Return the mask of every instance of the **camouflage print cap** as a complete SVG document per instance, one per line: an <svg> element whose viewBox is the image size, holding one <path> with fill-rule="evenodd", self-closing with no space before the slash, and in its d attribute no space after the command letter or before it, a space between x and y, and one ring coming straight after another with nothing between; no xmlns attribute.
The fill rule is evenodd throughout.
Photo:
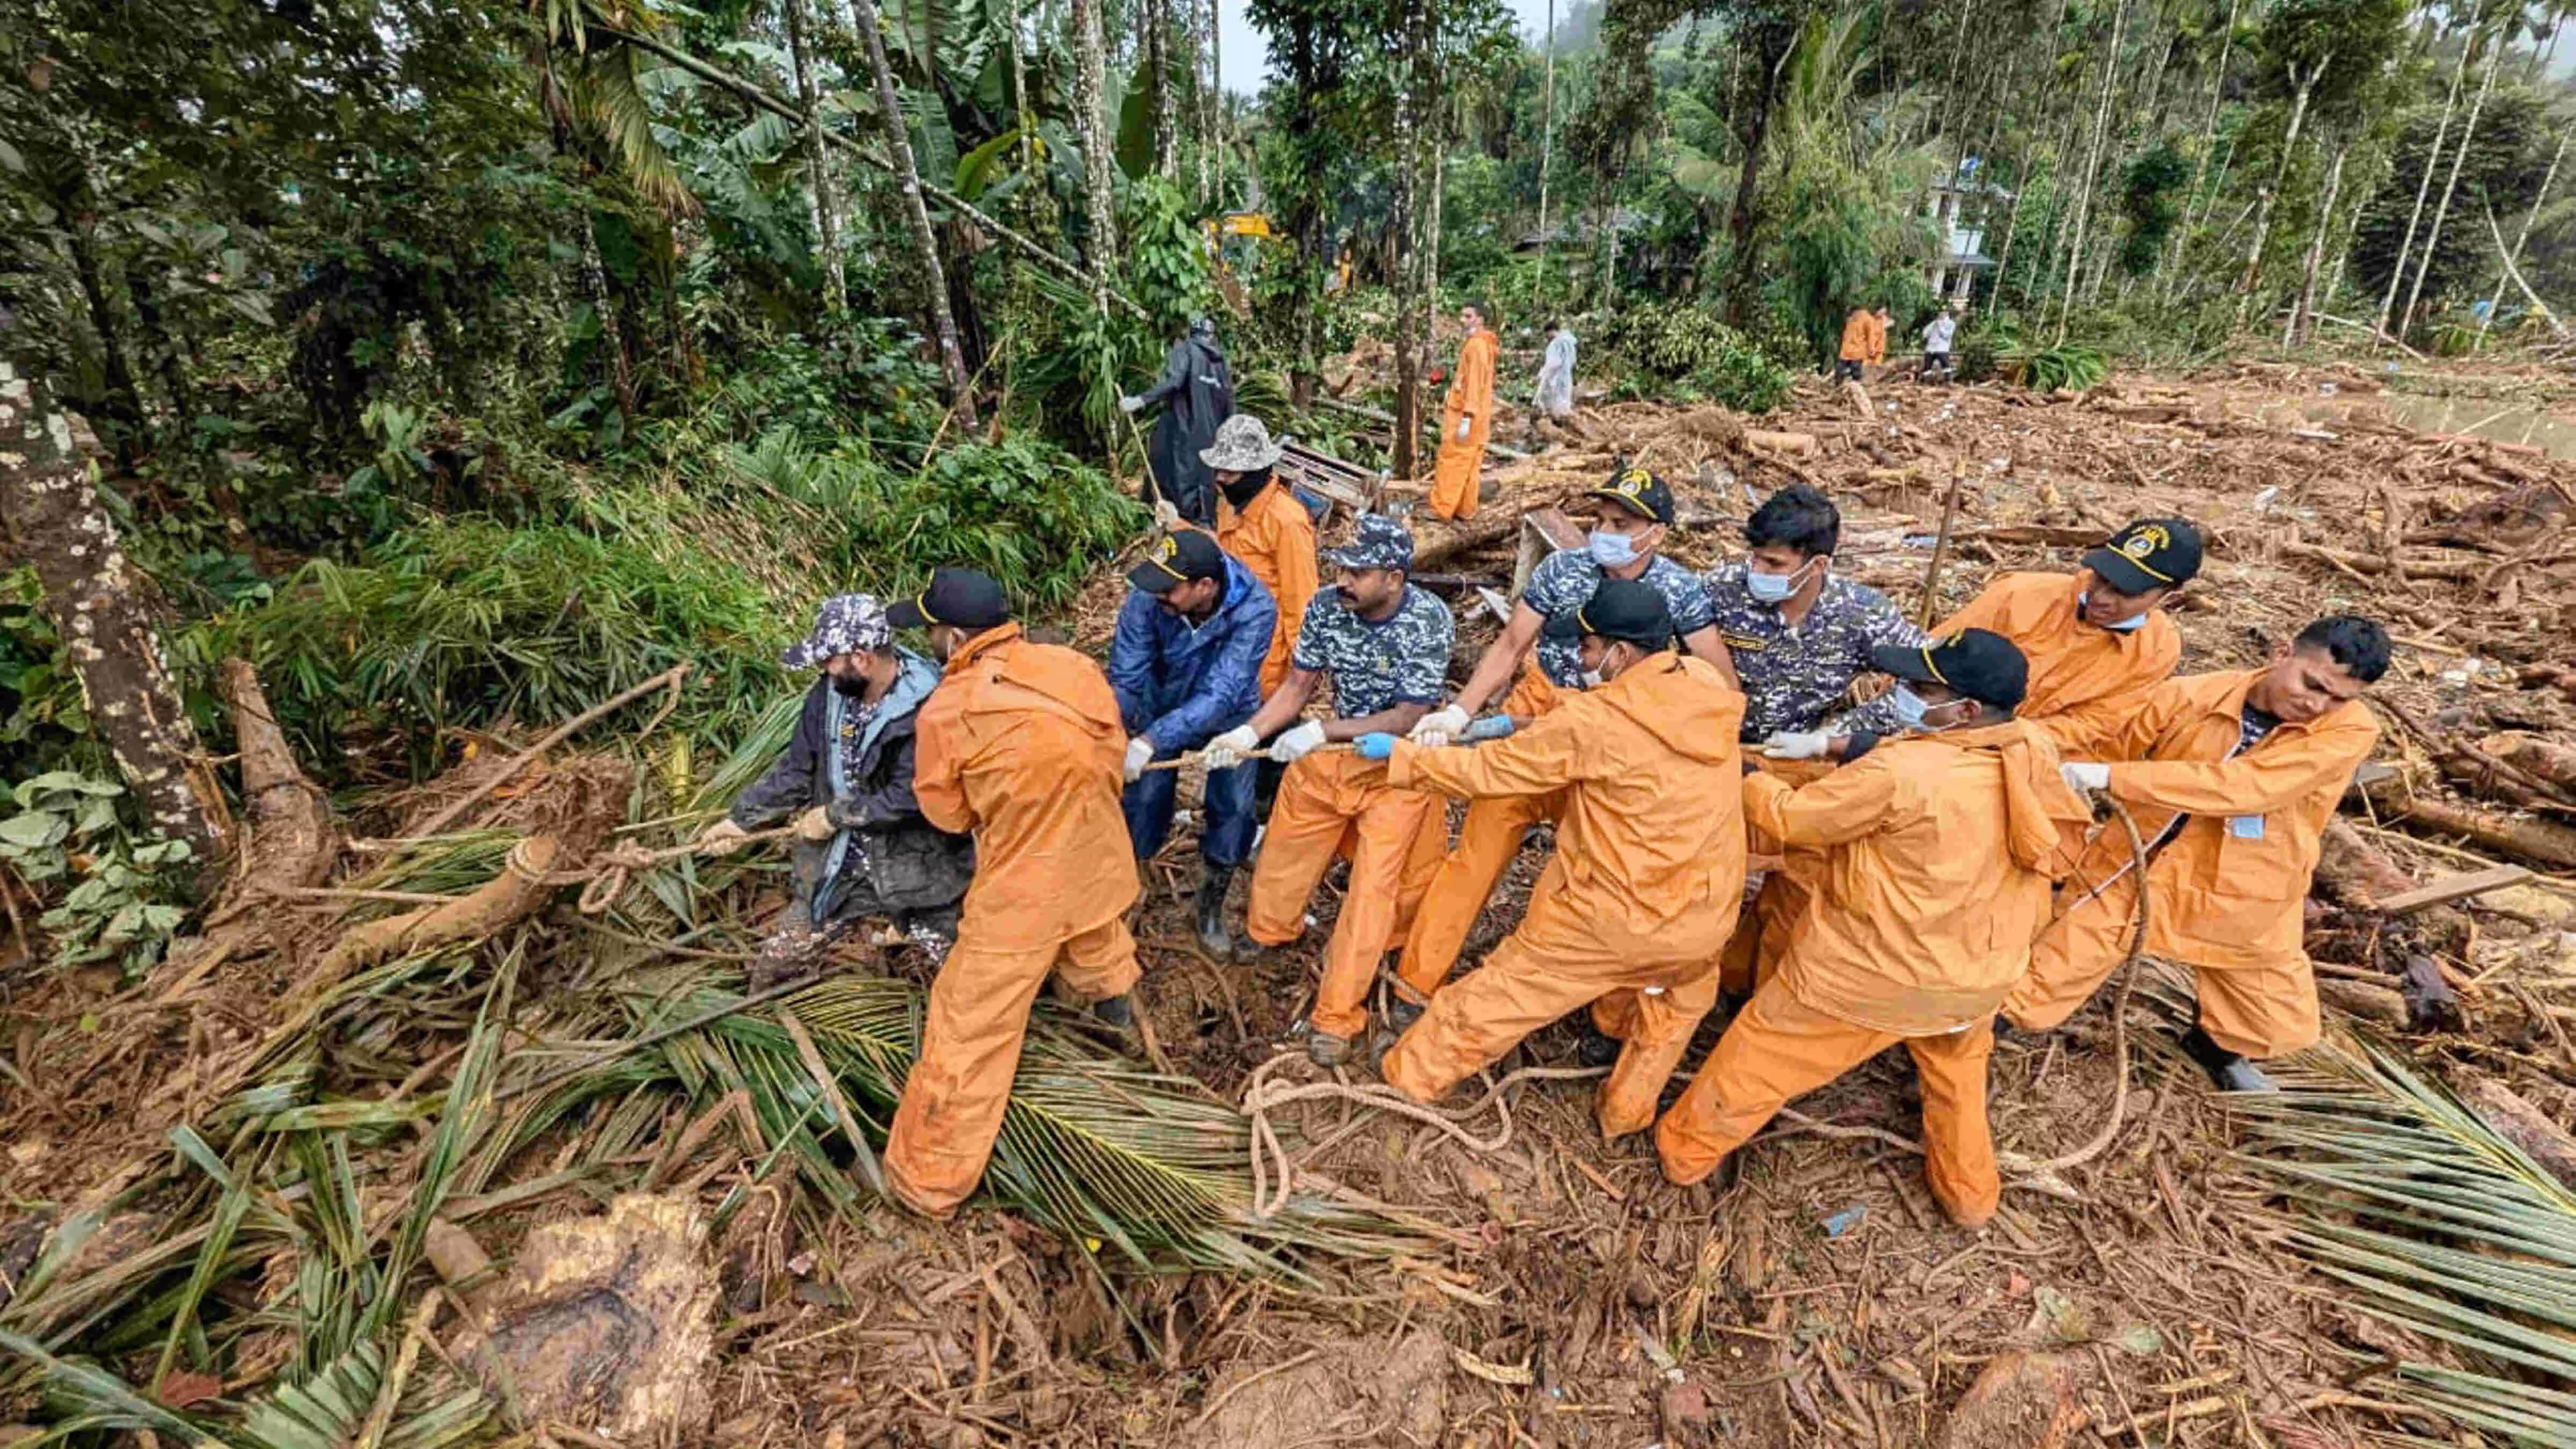
<svg viewBox="0 0 2576 1449"><path fill-rule="evenodd" d="M830 597L820 607L810 637L786 650L781 660L788 669L811 668L836 655L863 651L880 652L890 648L894 633L884 608L872 594L847 594Z"/></svg>
<svg viewBox="0 0 2576 1449"><path fill-rule="evenodd" d="M1411 570L1415 542L1408 531L1393 518L1376 514L1360 516L1353 538L1344 545L1323 551L1321 557L1327 563L1337 567L1361 570L1380 569Z"/></svg>

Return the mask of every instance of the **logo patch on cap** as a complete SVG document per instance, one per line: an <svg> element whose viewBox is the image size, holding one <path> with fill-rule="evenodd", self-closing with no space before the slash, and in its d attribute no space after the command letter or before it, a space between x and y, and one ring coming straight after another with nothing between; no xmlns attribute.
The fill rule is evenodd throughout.
<svg viewBox="0 0 2576 1449"><path fill-rule="evenodd" d="M2134 561L2142 561L2171 546L2172 542L2169 532L2162 525L2150 524L2142 526L2120 545L2120 552Z"/></svg>

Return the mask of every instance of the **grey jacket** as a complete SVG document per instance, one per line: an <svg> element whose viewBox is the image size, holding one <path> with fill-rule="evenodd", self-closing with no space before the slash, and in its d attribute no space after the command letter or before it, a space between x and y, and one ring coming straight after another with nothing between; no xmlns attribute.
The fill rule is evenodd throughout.
<svg viewBox="0 0 2576 1449"><path fill-rule="evenodd" d="M942 677L938 665L900 649L897 679L863 730L854 767L846 767L836 741L843 730L856 728L855 711L824 677L809 690L791 744L769 771L738 795L729 816L746 830L771 826L818 804L841 831L826 843L798 843L794 853L797 897L818 924L830 916L839 899L864 885L879 907L891 911L929 910L961 901L974 873L973 839L940 831L923 819L912 789L918 709ZM853 856L863 865L864 881L850 877Z"/></svg>

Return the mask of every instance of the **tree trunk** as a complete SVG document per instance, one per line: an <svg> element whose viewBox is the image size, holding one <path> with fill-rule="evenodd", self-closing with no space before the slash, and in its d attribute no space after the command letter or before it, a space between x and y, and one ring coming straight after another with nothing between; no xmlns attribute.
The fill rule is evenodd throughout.
<svg viewBox="0 0 2576 1449"><path fill-rule="evenodd" d="M1169 0L1144 0L1139 8L1143 29L1142 64L1150 78L1156 175L1168 181L1175 175L1176 154L1169 61Z"/></svg>
<svg viewBox="0 0 2576 1449"><path fill-rule="evenodd" d="M2507 282L2507 273L2517 266L2534 223L2544 207L2568 145L2568 133L2562 129L2561 138L2530 210L2523 220L2480 324L2472 352L2480 350L2491 327Z"/></svg>
<svg viewBox="0 0 2576 1449"><path fill-rule="evenodd" d="M146 419L140 392L125 356L122 332L102 272L93 218L78 223L70 230L68 249L91 328L97 341L104 392L93 404L92 422L101 438L124 466L131 467L143 454ZM94 210L95 203L85 203L80 210ZM77 216L79 211L67 206L63 210Z"/></svg>
<svg viewBox="0 0 2576 1449"><path fill-rule="evenodd" d="M1102 310L1116 248L1111 129L1104 115L1105 68L1099 0L1072 0L1072 23L1075 45L1074 101L1078 139L1083 155L1088 250L1096 293L1102 294Z"/></svg>
<svg viewBox="0 0 2576 1449"><path fill-rule="evenodd" d="M1428 205L1425 213L1423 323L1426 338L1430 330L1430 317L1438 311L1443 230L1445 179L1445 155L1449 144L1444 125L1435 120L1428 130L1428 140L1431 150Z"/></svg>
<svg viewBox="0 0 2576 1449"><path fill-rule="evenodd" d="M1394 476L1411 479L1421 476L1422 382L1425 337L1417 326L1421 297L1420 225L1423 130L1419 89L1423 82L1420 35L1426 21L1418 8L1407 8L1402 35L1403 54L1394 114L1398 184L1391 227L1396 252L1394 281L1397 295L1395 342L1397 382L1392 459Z"/></svg>
<svg viewBox="0 0 2576 1449"><path fill-rule="evenodd" d="M1538 264L1533 276L1532 303L1536 304L1547 279L1550 161L1552 155L1554 38L1556 23L1555 0L1547 0L1547 30L1543 40L1544 49L1542 91L1542 147L1538 165L1538 199L1537 222L1539 239Z"/></svg>
<svg viewBox="0 0 2576 1449"><path fill-rule="evenodd" d="M2283 334L2283 347L2285 351L2298 342L2313 316L2321 267L2336 202L2340 193L2346 160L2350 149L2348 145L2336 148L2326 194L2306 258L2301 290Z"/></svg>
<svg viewBox="0 0 2576 1449"><path fill-rule="evenodd" d="M963 426L974 427L978 415L949 300L947 279L925 203L905 120L882 39L876 0L851 0L851 9L874 79L887 147L921 274L923 299L932 322L954 414Z"/></svg>
<svg viewBox="0 0 2576 1449"><path fill-rule="evenodd" d="M836 313L846 307L846 280L838 238L838 203L819 105L819 93L811 74L811 44L808 36L804 0L786 0L785 9L791 58L800 105L804 113L804 127L818 241L824 259L827 307Z"/></svg>
<svg viewBox="0 0 2576 1449"><path fill-rule="evenodd" d="M2465 159L2473 143L2484 102L2491 92L2498 64L2505 48L2504 38L2500 32L2492 41L2479 92L2464 123L2460 143L2429 229L2406 304L2399 316L2395 335L2403 337L2411 327L2427 275L2438 248L2438 243Z"/></svg>
<svg viewBox="0 0 2576 1449"><path fill-rule="evenodd" d="M2067 331L2081 269L2101 157L2106 141L2106 129L2126 10L2124 2L2115 5L2114 23L2106 55L2102 87L2095 111L2093 131L2083 183L2075 195L2076 222L2054 341L2063 343Z"/></svg>
<svg viewBox="0 0 2576 1449"><path fill-rule="evenodd" d="M1034 170L1034 139L1035 115L1029 101L1024 63L1022 22L1019 0L1006 0L1006 27L1010 81L1014 106L1020 166L1024 174Z"/></svg>
<svg viewBox="0 0 2576 1449"><path fill-rule="evenodd" d="M1225 161L1228 154L1227 134L1229 121L1222 75L1221 17L1217 0L1206 0L1206 33L1208 52L1209 104L1207 133L1203 144L1212 149L1211 168L1213 182L1210 200L1211 207L1222 209L1225 201Z"/></svg>
<svg viewBox="0 0 2576 1449"><path fill-rule="evenodd" d="M1745 150L1729 222L1731 250L1725 293L1724 318L1731 326L1748 327L1758 307L1760 279L1754 243L1761 219L1758 204L1758 181L1783 70L1794 46L1795 31L1782 28L1772 54L1755 53L1752 59L1763 68L1763 78L1756 93L1754 106L1741 136ZM1771 27L1763 27L1766 40L1772 39Z"/></svg>
<svg viewBox="0 0 2576 1449"><path fill-rule="evenodd" d="M2245 269L2238 286L2239 296L2235 325L2243 328L2260 281L2263 252L2279 192L2286 181L2315 82L2319 79L2332 59L2331 51L2302 75L2297 76L2293 108L2282 146L2282 154L2271 184L2260 193Z"/></svg>
<svg viewBox="0 0 2576 1449"><path fill-rule="evenodd" d="M2185 240L2201 220L2206 209L2203 192L2215 146L2216 124L2221 107L2228 64L2232 54L2233 34L2241 7L2241 0L2231 0L2227 25L2222 37L2222 47L2213 78L2211 92L2181 226L2177 228L2173 241L2159 264L2158 297L2168 299Z"/></svg>
<svg viewBox="0 0 2576 1449"><path fill-rule="evenodd" d="M74 442L69 414L56 403L42 378L14 357L0 358L0 439L9 439L9 451L0 453L0 533L11 556L32 565L43 593L41 604L80 683L86 710L156 835L187 841L194 856L189 872L202 880L220 879L217 863L229 852L232 830L223 798L164 662L162 648L137 575L122 552L114 526Z"/></svg>
<svg viewBox="0 0 2576 1449"><path fill-rule="evenodd" d="M2472 45L2464 43L2453 74L2432 146L2427 156L2407 226L2374 322L2373 350L2377 348L2380 337L2387 333L2395 304L2430 190L2430 184L2445 142Z"/></svg>

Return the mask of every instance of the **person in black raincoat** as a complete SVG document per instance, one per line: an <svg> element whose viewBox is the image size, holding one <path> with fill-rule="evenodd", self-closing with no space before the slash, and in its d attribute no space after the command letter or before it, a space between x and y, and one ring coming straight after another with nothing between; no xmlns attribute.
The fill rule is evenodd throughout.
<svg viewBox="0 0 2576 1449"><path fill-rule="evenodd" d="M1234 412L1230 368L1218 345L1212 321L1204 317L1193 322L1186 336L1172 344L1160 379L1149 390L1120 398L1121 409L1131 414L1158 403L1165 406L1148 446L1153 485L1145 500L1150 506L1156 494L1169 501L1182 518L1205 529L1213 526L1215 496L1210 473L1198 455L1212 443L1218 426Z"/></svg>

